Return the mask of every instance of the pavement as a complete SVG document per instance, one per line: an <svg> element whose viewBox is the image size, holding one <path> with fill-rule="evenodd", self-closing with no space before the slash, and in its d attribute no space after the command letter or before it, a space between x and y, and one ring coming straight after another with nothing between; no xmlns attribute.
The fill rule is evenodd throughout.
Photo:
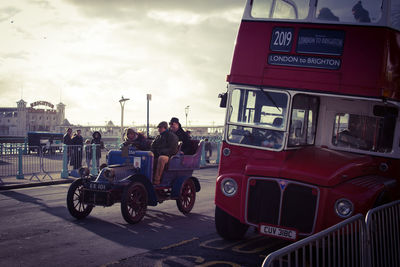
<svg viewBox="0 0 400 267"><path fill-rule="evenodd" d="M24 175L24 178L20 179L17 179L16 176L0 177L0 190L8 190L13 189L43 186L61 184L71 183L77 179L76 177L70 176L67 178L61 178L61 170L60 172L54 173L45 174L43 173L35 175ZM209 164L200 167L200 169L209 168L215 168L219 166L216 164Z"/></svg>
<svg viewBox="0 0 400 267"><path fill-rule="evenodd" d="M35 175L31 177L31 175L26 175L21 179L17 179L16 176L4 177L0 177L0 190L6 190L22 188L41 186L53 185L58 184L71 183L78 178L70 176L69 178L61 178L61 172L56 173L42 174Z"/></svg>

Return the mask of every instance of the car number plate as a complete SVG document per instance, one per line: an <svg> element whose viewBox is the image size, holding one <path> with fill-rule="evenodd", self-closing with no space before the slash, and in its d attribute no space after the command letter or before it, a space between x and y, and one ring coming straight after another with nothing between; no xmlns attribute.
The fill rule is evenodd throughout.
<svg viewBox="0 0 400 267"><path fill-rule="evenodd" d="M265 224L261 224L259 228L260 233L266 235L288 240L293 240L291 241L297 240L297 230L289 229L287 228L277 227Z"/></svg>
<svg viewBox="0 0 400 267"><path fill-rule="evenodd" d="M90 183L89 185L89 189L92 190L96 190L103 191L107 189L106 184L98 183Z"/></svg>

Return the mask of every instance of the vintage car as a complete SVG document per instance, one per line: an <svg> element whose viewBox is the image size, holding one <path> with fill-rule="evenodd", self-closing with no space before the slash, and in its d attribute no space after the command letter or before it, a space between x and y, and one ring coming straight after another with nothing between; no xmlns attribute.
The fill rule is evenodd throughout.
<svg viewBox="0 0 400 267"><path fill-rule="evenodd" d="M150 151L139 151L132 148L126 148L118 151L114 150L108 153L107 166L101 169L97 177L90 175L88 169L80 171L81 177L73 182L68 190L67 199L67 206L69 211L72 216L78 219L82 219L89 215L94 206L102 206L107 207L119 202L121 203L121 212L123 217L128 223L135 224L142 220L146 212L148 206L154 206L166 200L176 200L178 209L184 214L188 214L192 209L195 203L196 193L200 191L200 184L198 179L192 176L194 170L200 168L200 160L202 152L203 141L192 140L192 145L196 147L195 154L191 155L185 155L180 151L175 155L171 157L163 173L160 185L152 185L154 154Z"/></svg>

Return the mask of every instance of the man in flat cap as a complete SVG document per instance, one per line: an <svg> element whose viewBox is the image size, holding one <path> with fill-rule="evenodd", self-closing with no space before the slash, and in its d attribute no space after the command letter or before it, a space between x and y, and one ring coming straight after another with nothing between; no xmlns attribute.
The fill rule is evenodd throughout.
<svg viewBox="0 0 400 267"><path fill-rule="evenodd" d="M165 166L168 162L169 158L177 153L178 149L178 138L173 132L168 130L168 122L163 121L158 124L157 129L158 127L159 134L153 142L151 146L151 150L154 154L154 158L155 170L153 178L153 184L158 185L160 184L161 177Z"/></svg>

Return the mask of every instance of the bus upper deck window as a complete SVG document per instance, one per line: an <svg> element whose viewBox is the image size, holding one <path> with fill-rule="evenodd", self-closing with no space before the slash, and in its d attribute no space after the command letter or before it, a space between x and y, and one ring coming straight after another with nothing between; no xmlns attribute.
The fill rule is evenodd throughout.
<svg viewBox="0 0 400 267"><path fill-rule="evenodd" d="M391 26L396 29L400 31L400 1L391 1L391 15L390 13L391 21Z"/></svg>
<svg viewBox="0 0 400 267"><path fill-rule="evenodd" d="M375 23L379 21L381 17L382 13L382 0L364 0L355 2L351 1L343 0L319 0L317 5L315 17L319 20L323 21L338 22L348 22L356 24L359 23Z"/></svg>
<svg viewBox="0 0 400 267"><path fill-rule="evenodd" d="M286 19L306 19L309 9L309 0L254 0L252 6L251 15L255 18L264 18L269 19L267 18Z"/></svg>

